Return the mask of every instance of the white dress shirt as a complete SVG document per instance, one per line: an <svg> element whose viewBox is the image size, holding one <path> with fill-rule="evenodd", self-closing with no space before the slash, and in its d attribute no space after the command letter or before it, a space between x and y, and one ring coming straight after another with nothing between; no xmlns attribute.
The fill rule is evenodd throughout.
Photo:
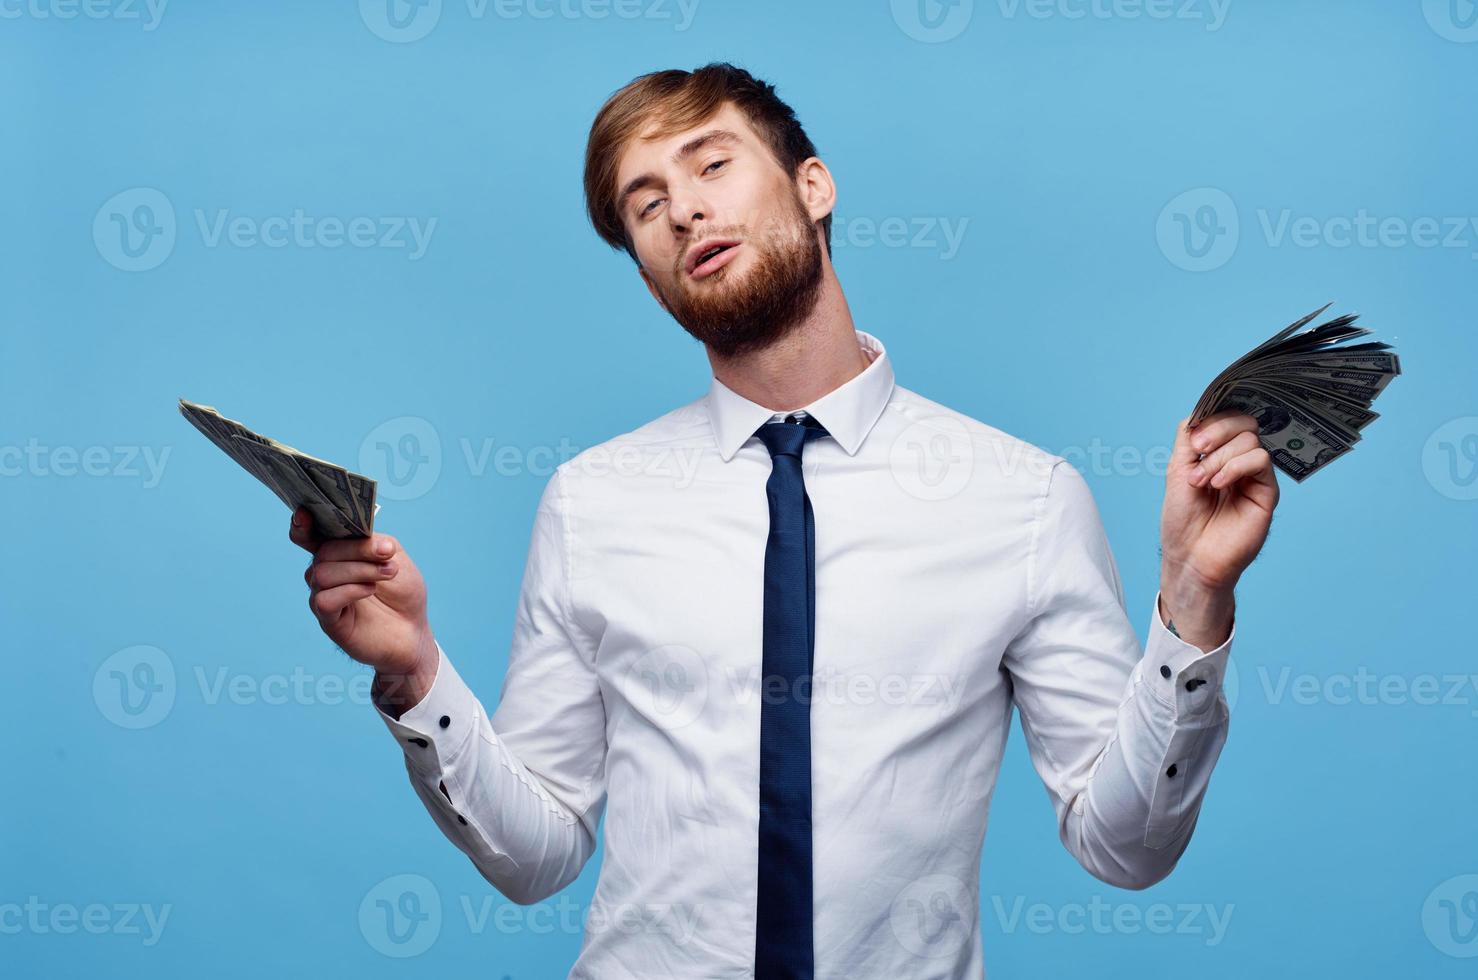
<svg viewBox="0 0 1478 980"><path fill-rule="evenodd" d="M1168 875L1187 845L1229 725L1221 681L1233 637L1207 653L1169 632L1152 604L1147 647L1141 651L1098 511L1085 480L1067 461L896 385L888 354L875 336L857 331L870 366L805 408L831 433L805 445L802 474L814 511L816 592L812 739L815 976L840 980L984 977L978 907L980 851L1014 705L1019 709L1030 756L1055 809L1062 844L1090 874L1117 887L1143 889ZM752 978L755 934L763 588L771 460L754 429L781 414L745 399L714 378L705 396L563 462L549 479L535 517L502 692L491 720L443 651L430 693L398 720L379 712L402 746L412 784L443 832L499 891L518 904L542 901L572 882L593 852L603 809L605 853L572 978Z"/></svg>

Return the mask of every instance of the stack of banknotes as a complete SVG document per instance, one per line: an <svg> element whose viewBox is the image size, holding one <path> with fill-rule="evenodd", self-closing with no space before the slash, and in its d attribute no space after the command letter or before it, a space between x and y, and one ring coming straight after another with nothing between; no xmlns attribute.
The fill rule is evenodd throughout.
<svg viewBox="0 0 1478 980"><path fill-rule="evenodd" d="M269 488L290 508L306 507L312 516L317 533L324 538L370 537L378 509L375 481L256 433L236 421L225 418L214 408L180 399L179 410L186 419L248 472Z"/></svg>
<svg viewBox="0 0 1478 980"><path fill-rule="evenodd" d="M1189 419L1192 426L1214 413L1229 409L1254 416L1258 420L1260 441L1278 468L1299 483L1348 451L1361 439L1361 429L1380 416L1369 408L1393 377L1401 374L1398 356L1388 343L1345 344L1372 331L1353 325L1359 314L1343 315L1299 333L1328 308L1330 304L1300 319L1238 359L1209 384Z"/></svg>

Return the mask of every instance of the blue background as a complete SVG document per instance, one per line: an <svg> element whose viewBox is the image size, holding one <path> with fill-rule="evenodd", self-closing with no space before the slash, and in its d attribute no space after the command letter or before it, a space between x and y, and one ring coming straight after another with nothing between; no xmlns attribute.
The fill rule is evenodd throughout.
<svg viewBox="0 0 1478 980"><path fill-rule="evenodd" d="M858 324L888 345L900 384L1076 461L1095 489L1142 638L1155 590L1162 454L1174 427L1217 369L1285 323L1331 300L1399 347L1404 366L1357 451L1284 495L1266 551L1241 580L1231 732L1189 850L1172 877L1144 892L1116 891L1085 874L1058 843L1048 798L1013 732L984 852L980 917L991 976L1473 976L1477 921L1443 906L1477 890L1474 680L1471 606L1474 583L1478 229L1445 248L1395 240L1343 246L1341 231L1278 235L1280 219L1458 220L1478 216L1471 101L1478 63L1472 3L1232 1L1218 23L1210 3L1176 0L1169 19L1138 5L981 2L951 9L933 34L906 1L827 4L702 0L685 29L674 1L641 0L642 17L592 16L603 7L446 3L397 33L376 3L170 3L156 22L144 6L8 0L0 31L3 336L0 377L5 545L0 605L8 647L6 802L0 809L0 971L9 976L425 976L564 977L581 941L559 907L585 908L599 862L543 909L511 906L436 829L407 784L399 750L368 705L341 691L275 698L285 677L366 679L319 631L305 604L304 555L286 540L287 510L196 434L175 411L181 396L383 480L378 529L400 536L429 579L436 633L491 711L499 689L534 506L552 463L701 395L710 378L706 358L585 224L580 179L586 129L604 97L642 71L731 59L776 82L840 183L834 258ZM236 244L207 235L220 214L254 223L300 211L309 219L437 219L427 248ZM395 874L421 875L440 899L439 932L416 959L392 958L359 907ZM115 682L141 656L173 699L138 729ZM138 272L111 217L135 218L143 187L165 198ZM378 445L439 451L439 471L386 470ZM100 934L55 929L50 910L96 904ZM170 910L156 942L120 909L130 904ZM865 222L906 221L905 245L868 235ZM940 218L965 232L951 255L937 223ZM1341 686L1364 673L1376 698Z"/></svg>

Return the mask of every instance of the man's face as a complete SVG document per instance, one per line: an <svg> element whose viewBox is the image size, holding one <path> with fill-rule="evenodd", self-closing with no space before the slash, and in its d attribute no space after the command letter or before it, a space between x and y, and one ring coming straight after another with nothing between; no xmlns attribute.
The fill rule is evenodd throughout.
<svg viewBox="0 0 1478 980"><path fill-rule="evenodd" d="M814 201L808 209L792 175L787 175L738 109L727 103L712 118L690 130L656 141L634 140L625 149L616 175L621 215L642 267L641 276L657 299L688 332L726 358L769 347L813 310L823 281L823 256L816 222L831 210L828 196L808 192Z"/></svg>

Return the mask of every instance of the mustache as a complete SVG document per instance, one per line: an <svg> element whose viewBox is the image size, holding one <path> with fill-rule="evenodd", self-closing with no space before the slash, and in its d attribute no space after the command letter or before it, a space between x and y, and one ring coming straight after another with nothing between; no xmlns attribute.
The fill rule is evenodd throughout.
<svg viewBox="0 0 1478 980"><path fill-rule="evenodd" d="M674 274L680 276L685 272L686 266L693 249L701 245L704 241L717 238L729 238L742 242L747 241L749 237L744 226L730 226L721 228L704 228L700 233L692 235L689 242L679 252L672 267Z"/></svg>

